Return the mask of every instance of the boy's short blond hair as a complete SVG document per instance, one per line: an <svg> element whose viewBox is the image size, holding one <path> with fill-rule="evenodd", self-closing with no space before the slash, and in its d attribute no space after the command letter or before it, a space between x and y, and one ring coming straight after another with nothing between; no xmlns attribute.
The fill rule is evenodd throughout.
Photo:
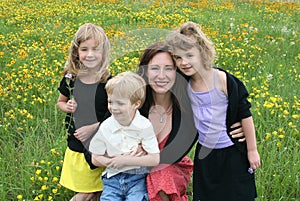
<svg viewBox="0 0 300 201"><path fill-rule="evenodd" d="M132 104L138 102L136 101L141 101L140 107L142 106L145 100L146 94L146 85L145 81L142 77L135 73L131 72L122 72L108 81L105 87L106 90L108 94L111 94L116 93L125 98L129 98Z"/></svg>

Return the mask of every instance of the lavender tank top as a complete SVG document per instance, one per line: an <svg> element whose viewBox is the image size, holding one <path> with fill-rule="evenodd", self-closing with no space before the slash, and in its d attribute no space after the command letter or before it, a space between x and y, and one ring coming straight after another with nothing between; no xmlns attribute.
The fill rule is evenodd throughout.
<svg viewBox="0 0 300 201"><path fill-rule="evenodd" d="M201 145L209 148L216 149L224 148L233 145L233 143L227 134L226 123L226 115L228 104L228 100L227 96L216 88L216 78L217 70L214 70L214 88L206 92L197 92L193 91L189 82L188 87L188 92L191 102L192 108L194 115L194 121L199 134L198 140Z"/></svg>

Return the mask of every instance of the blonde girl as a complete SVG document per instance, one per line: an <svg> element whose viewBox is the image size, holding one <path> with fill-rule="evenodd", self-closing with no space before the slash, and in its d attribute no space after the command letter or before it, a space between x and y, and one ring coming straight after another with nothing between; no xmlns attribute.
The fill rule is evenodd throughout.
<svg viewBox="0 0 300 201"><path fill-rule="evenodd" d="M58 108L67 113L65 120L65 125L68 132L68 136L67 140L68 146L65 153L64 161L60 181L61 185L77 193L70 201L82 201L95 200L99 199L102 188L102 184L100 177L104 169L93 166L91 162L91 154L87 151L90 140L96 131L99 125L104 119L108 111L107 106L107 95L104 87L107 81L110 77L109 66L109 54L110 48L109 41L103 29L101 27L88 23L81 26L76 33L72 42L65 67L64 76L61 81L58 89L60 93L58 99L57 104Z"/></svg>
<svg viewBox="0 0 300 201"><path fill-rule="evenodd" d="M260 167L260 157L257 150L255 131L252 116L250 110L251 104L247 101L248 93L243 83L235 77L222 69L214 68L213 60L215 59L216 53L213 44L202 31L199 25L193 22L186 22L178 30L170 34L167 39L178 68L187 77L188 83L188 94L190 98L193 112L195 125L199 134L197 146L194 161L193 184L193 200L210 201L253 201L257 195L254 176L254 170ZM231 124L241 121L246 140L246 142L241 143L234 139L229 134Z"/></svg>

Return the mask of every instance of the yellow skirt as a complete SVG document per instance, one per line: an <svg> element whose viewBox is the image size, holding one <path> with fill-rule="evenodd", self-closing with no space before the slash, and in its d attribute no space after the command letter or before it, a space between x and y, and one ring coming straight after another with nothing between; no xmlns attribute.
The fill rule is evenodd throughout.
<svg viewBox="0 0 300 201"><path fill-rule="evenodd" d="M75 192L88 193L100 191L103 189L102 184L101 175L105 168L97 168L92 170L86 161L83 153L72 151L71 149L67 148L65 153L63 166L61 174L60 183L63 186Z"/></svg>

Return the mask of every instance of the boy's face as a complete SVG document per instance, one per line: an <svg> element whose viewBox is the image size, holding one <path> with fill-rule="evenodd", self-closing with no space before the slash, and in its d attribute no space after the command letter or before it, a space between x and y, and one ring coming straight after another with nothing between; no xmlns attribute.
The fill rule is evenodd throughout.
<svg viewBox="0 0 300 201"><path fill-rule="evenodd" d="M116 93L111 93L113 94L108 94L108 108L110 112L119 123L120 124L124 126L129 126L133 119L135 115L136 111L140 105L140 101L137 102L132 104L129 98L125 97L127 98L122 97L120 94Z"/></svg>

